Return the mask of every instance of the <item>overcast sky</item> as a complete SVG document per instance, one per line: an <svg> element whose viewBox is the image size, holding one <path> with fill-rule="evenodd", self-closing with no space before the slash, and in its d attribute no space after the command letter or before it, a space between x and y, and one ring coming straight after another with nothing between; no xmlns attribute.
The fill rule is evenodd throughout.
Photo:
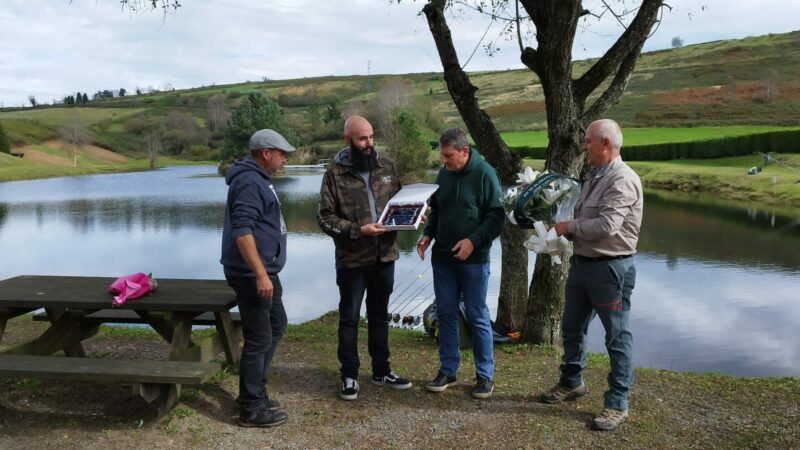
<svg viewBox="0 0 800 450"><path fill-rule="evenodd" d="M1 0L0 5L0 106L26 105L30 94L46 104L77 91L92 93L105 89L161 88L168 84L176 89L263 79L280 79L317 76L442 71L424 16L418 15L424 1L403 0L399 5L388 0L185 0L177 12L164 18L158 10L133 14L122 10L117 0L49 0ZM800 0L669 0L673 10L664 14L661 26L645 46L645 50L668 48L673 37L680 36L686 45L709 41L791 31L799 28ZM608 14L600 20L588 16L581 24L573 51L575 59L599 56L620 33L621 28ZM484 43L497 37L501 27L495 25L486 32L488 23L471 14L450 20L462 64L486 35ZM522 68L516 43L501 41L501 52L490 58L479 48L467 66L468 71ZM583 5L596 11L600 0L586 0Z"/></svg>

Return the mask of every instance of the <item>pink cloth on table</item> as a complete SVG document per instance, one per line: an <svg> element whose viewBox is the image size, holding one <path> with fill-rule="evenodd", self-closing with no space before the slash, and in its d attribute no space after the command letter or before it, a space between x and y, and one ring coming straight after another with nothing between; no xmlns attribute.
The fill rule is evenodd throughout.
<svg viewBox="0 0 800 450"><path fill-rule="evenodd" d="M125 276L116 279L108 288L108 292L115 296L111 306L120 306L130 299L136 299L152 291L153 287L150 279L147 274L141 273L137 273Z"/></svg>

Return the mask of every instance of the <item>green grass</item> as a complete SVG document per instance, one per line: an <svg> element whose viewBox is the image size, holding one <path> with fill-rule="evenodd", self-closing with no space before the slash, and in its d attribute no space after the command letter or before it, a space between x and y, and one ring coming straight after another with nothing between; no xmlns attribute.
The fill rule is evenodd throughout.
<svg viewBox="0 0 800 450"><path fill-rule="evenodd" d="M54 108L28 109L15 111L5 112L0 111L0 120L13 119L34 119L42 123L49 125L58 125L66 122L76 116L86 125L92 125L108 119L121 119L142 112L143 108L113 108L91 107L76 107L72 108Z"/></svg>
<svg viewBox="0 0 800 450"><path fill-rule="evenodd" d="M643 145L667 143L689 142L727 137L740 136L775 131L800 129L796 126L789 127L758 125L734 125L732 126L708 126L673 128L627 128L623 130L624 139L623 152L624 154L624 145ZM514 147L519 146L544 147L548 145L547 131L522 131L520 132L506 132L501 135L507 145Z"/></svg>
<svg viewBox="0 0 800 450"><path fill-rule="evenodd" d="M50 165L32 162L0 153L0 182L79 175L107 173L141 171L150 170L149 161L142 159L130 159L124 163L114 164L105 163L88 157L79 157L79 165L75 167L70 166ZM162 157L158 159L157 167L176 165L203 164L208 164L208 161L189 161L166 157ZM59 156L72 157L61 153ZM47 152L57 152L57 150L51 150Z"/></svg>

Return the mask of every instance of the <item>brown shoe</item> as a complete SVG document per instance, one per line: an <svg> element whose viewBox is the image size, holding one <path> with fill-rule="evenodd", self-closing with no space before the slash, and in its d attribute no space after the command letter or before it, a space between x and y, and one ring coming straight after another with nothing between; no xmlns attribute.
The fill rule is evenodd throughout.
<svg viewBox="0 0 800 450"><path fill-rule="evenodd" d="M539 401L543 403L554 404L560 403L564 401L573 400L584 396L587 394L587 390L584 384L582 384L575 388L568 388L557 385L549 390L548 392L540 394Z"/></svg>
<svg viewBox="0 0 800 450"><path fill-rule="evenodd" d="M594 418L592 424L592 429L603 431L612 431L618 428L620 424L626 420L629 417L628 410L619 410L607 407L605 407L599 416Z"/></svg>

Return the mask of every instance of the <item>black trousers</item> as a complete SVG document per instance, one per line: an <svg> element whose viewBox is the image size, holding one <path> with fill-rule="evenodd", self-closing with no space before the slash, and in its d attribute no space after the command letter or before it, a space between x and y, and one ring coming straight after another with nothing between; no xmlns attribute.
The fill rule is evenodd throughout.
<svg viewBox="0 0 800 450"><path fill-rule="evenodd" d="M269 275L273 287L273 298L268 300L258 297L255 277L227 277L228 284L235 290L241 319L244 345L241 353L239 379L239 396L243 412L251 413L266 406L266 394L267 372L279 342L284 334L287 324L287 317L282 300L282 285L277 275Z"/></svg>
<svg viewBox="0 0 800 450"><path fill-rule="evenodd" d="M338 358L341 364L341 373L343 378L357 378L360 365L357 346L358 326L362 302L366 291L366 303L368 327L368 347L372 362L372 372L374 376L381 376L390 374L390 353L388 345L388 301L393 290L394 278L394 262L390 262L348 269L337 269L337 283L340 292L338 342Z"/></svg>

